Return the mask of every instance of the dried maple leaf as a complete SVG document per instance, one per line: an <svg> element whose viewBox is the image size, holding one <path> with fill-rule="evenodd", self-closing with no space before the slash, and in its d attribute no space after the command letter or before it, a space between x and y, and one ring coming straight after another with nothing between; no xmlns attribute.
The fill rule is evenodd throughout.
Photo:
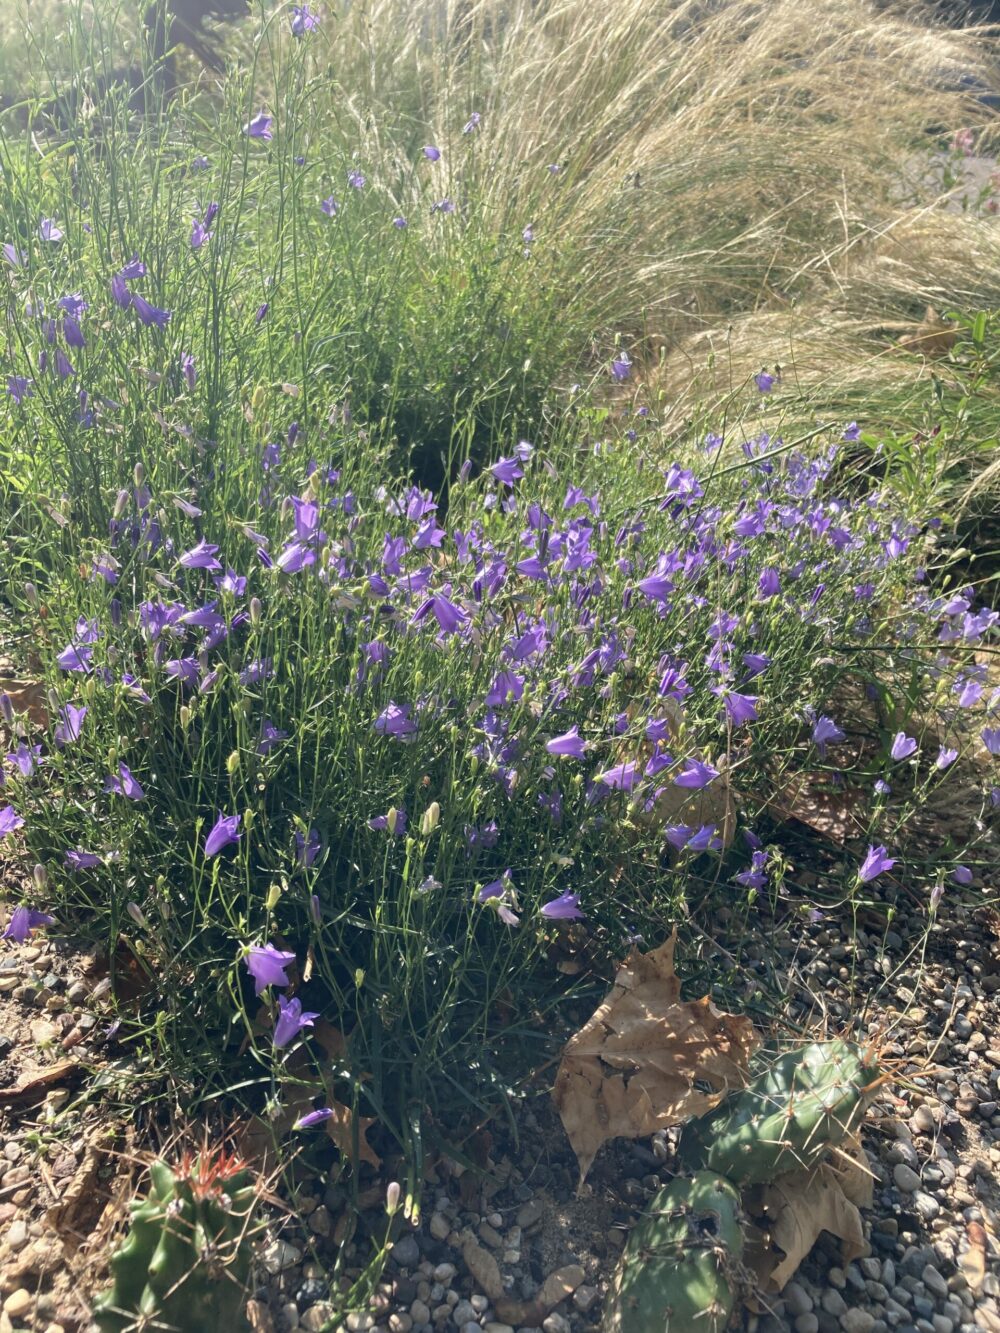
<svg viewBox="0 0 1000 1333"><path fill-rule="evenodd" d="M730 1089L746 1085L749 1057L759 1042L748 1019L719 1012L707 996L697 1001L680 1001L680 984L673 969L676 929L664 946L645 954L634 952L617 973L612 990L587 1024L566 1043L552 1095L579 1163L581 1184L600 1146L609 1139L642 1137L712 1109Z"/></svg>
<svg viewBox="0 0 1000 1333"><path fill-rule="evenodd" d="M816 1168L786 1173L760 1191L760 1203L771 1245L784 1253L781 1258L772 1253L769 1280L771 1286L780 1291L794 1275L822 1232L827 1230L841 1240L845 1267L855 1258L869 1253L858 1206L846 1196L837 1172L826 1162Z"/></svg>
<svg viewBox="0 0 1000 1333"><path fill-rule="evenodd" d="M37 728L46 729L49 723L46 695L46 687L44 682L13 679L0 679L0 692L6 693L16 714L26 715L30 723Z"/></svg>

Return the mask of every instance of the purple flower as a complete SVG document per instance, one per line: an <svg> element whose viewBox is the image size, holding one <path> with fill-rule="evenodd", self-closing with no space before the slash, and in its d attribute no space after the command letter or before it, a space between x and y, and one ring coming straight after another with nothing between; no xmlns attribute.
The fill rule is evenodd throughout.
<svg viewBox="0 0 1000 1333"><path fill-rule="evenodd" d="M463 134L468 135L478 128L481 122L481 114L477 112L472 112L463 129Z"/></svg>
<svg viewBox="0 0 1000 1333"><path fill-rule="evenodd" d="M391 701L375 720L374 729L379 734L398 738L414 734L417 730L417 722L411 718L411 707L407 704L399 705Z"/></svg>
<svg viewBox="0 0 1000 1333"><path fill-rule="evenodd" d="M123 309L128 309L132 302L132 296L128 289L124 278L119 273L112 277L110 284L111 295L116 304Z"/></svg>
<svg viewBox="0 0 1000 1333"><path fill-rule="evenodd" d="M223 576L214 579L215 584L220 590L231 593L238 597L244 595L247 583L246 577L238 575L230 567Z"/></svg>
<svg viewBox="0 0 1000 1333"><path fill-rule="evenodd" d="M0 248L5 258L9 265L13 268L21 267L23 261L15 247L12 243L6 242Z"/></svg>
<svg viewBox="0 0 1000 1333"><path fill-rule="evenodd" d="M305 836L301 831L297 831L294 838L295 852L295 858L298 865L304 868L311 868L315 862L321 850L321 841L318 831L311 827Z"/></svg>
<svg viewBox="0 0 1000 1333"><path fill-rule="evenodd" d="M269 306L269 302L265 302L260 305L255 313L255 324L260 325L268 314Z"/></svg>
<svg viewBox="0 0 1000 1333"><path fill-rule="evenodd" d="M136 801L144 799L145 794L143 788L124 763L119 763L119 775L110 775L105 778L104 790L112 794L122 795L131 800Z"/></svg>
<svg viewBox="0 0 1000 1333"><path fill-rule="evenodd" d="M501 458L498 462L490 467L489 471L498 482L508 486L513 486L515 482L524 477L524 472L517 458Z"/></svg>
<svg viewBox="0 0 1000 1333"><path fill-rule="evenodd" d="M845 429L841 437L844 442L855 442L860 438L861 430L856 422L851 422Z"/></svg>
<svg viewBox="0 0 1000 1333"><path fill-rule="evenodd" d="M14 752L6 755L6 759L12 766L17 768L22 777L29 778L35 772L41 753L41 745L29 747L22 741Z"/></svg>
<svg viewBox="0 0 1000 1333"><path fill-rule="evenodd" d="M260 739L257 746L257 755L266 756L279 742L287 738L288 732L275 726L267 717L261 720Z"/></svg>
<svg viewBox="0 0 1000 1333"><path fill-rule="evenodd" d="M439 160L441 156L440 150L436 146L426 145L422 151L425 158L430 161L435 162Z"/></svg>
<svg viewBox="0 0 1000 1333"><path fill-rule="evenodd" d="M182 354L180 362L181 371L186 384L189 391L193 391L196 384L197 375L195 359L192 353L187 352Z"/></svg>
<svg viewBox="0 0 1000 1333"><path fill-rule="evenodd" d="M72 364L63 352L61 348L57 348L55 354L55 370L61 380L72 376L76 373Z"/></svg>
<svg viewBox="0 0 1000 1333"><path fill-rule="evenodd" d="M734 728L738 728L756 720L758 716L757 711L758 696L751 696L718 686L713 686L710 691L723 699L727 719Z"/></svg>
<svg viewBox="0 0 1000 1333"><path fill-rule="evenodd" d="M986 748L991 755L995 757L1000 757L1000 728L983 728L980 733L981 738Z"/></svg>
<svg viewBox="0 0 1000 1333"><path fill-rule="evenodd" d="M62 240L64 235L57 225L54 219L46 218L42 218L39 225L39 235L42 240L50 242L56 243Z"/></svg>
<svg viewBox="0 0 1000 1333"><path fill-rule="evenodd" d="M546 742L545 749L551 755L581 759L585 758L586 743L579 735L578 727L574 725L569 731Z"/></svg>
<svg viewBox="0 0 1000 1333"><path fill-rule="evenodd" d="M398 216L393 219L393 226L400 230L405 229L408 225L407 218L400 216Z"/></svg>
<svg viewBox="0 0 1000 1333"><path fill-rule="evenodd" d="M64 745L79 739L83 721L88 711L87 706L76 706L72 704L68 704L60 710L61 720L54 731L57 744Z"/></svg>
<svg viewBox="0 0 1000 1333"><path fill-rule="evenodd" d="M957 759L959 752L957 749L941 747L934 766L939 770L945 770Z"/></svg>
<svg viewBox="0 0 1000 1333"><path fill-rule="evenodd" d="M28 378L16 375L10 375L7 379L7 392L18 406L22 404L25 398L33 396L32 382Z"/></svg>
<svg viewBox="0 0 1000 1333"><path fill-rule="evenodd" d="M320 1015L316 1012L303 1012L300 1000L296 998L288 999L279 994L278 998L279 1016L274 1028L273 1043L275 1048L284 1049L305 1027L312 1027L315 1019Z"/></svg>
<svg viewBox="0 0 1000 1333"><path fill-rule="evenodd" d="M432 204L430 211L432 215L437 213L446 214L451 214L455 212L455 203L449 198L445 198Z"/></svg>
<svg viewBox="0 0 1000 1333"><path fill-rule="evenodd" d="M674 785L693 790L701 790L719 776L719 770L712 765L695 759L687 759L682 770L673 780Z"/></svg>
<svg viewBox="0 0 1000 1333"><path fill-rule="evenodd" d="M0 810L0 837L4 837L22 827L24 823L24 819L17 813L11 805L8 805Z"/></svg>
<svg viewBox="0 0 1000 1333"><path fill-rule="evenodd" d="M139 317L141 323L146 327L155 326L162 329L166 327L171 317L171 311L154 306L136 293L131 293L131 305Z"/></svg>
<svg viewBox="0 0 1000 1333"><path fill-rule="evenodd" d="M204 852L206 858L214 857L227 846L239 842L241 835L238 830L240 822L240 815L226 816L220 812L217 821L206 837Z"/></svg>
<svg viewBox="0 0 1000 1333"><path fill-rule="evenodd" d="M331 195L320 202L320 209L327 217L332 217L337 214L339 207L338 203L335 197Z"/></svg>
<svg viewBox="0 0 1000 1333"><path fill-rule="evenodd" d="M289 986L289 979L285 970L296 961L295 953L280 951L270 944L262 946L253 946L249 948L244 960L248 971L255 981L255 995L260 996L269 985L284 987Z"/></svg>
<svg viewBox="0 0 1000 1333"><path fill-rule="evenodd" d="M505 670L498 673L494 679L486 696L485 703L489 708L500 708L519 701L523 697L524 689L524 677L515 672Z"/></svg>
<svg viewBox="0 0 1000 1333"><path fill-rule="evenodd" d="M540 910L541 915L551 920L574 920L582 918L584 914L579 908L579 896L567 890L559 897L543 905Z"/></svg>
<svg viewBox="0 0 1000 1333"><path fill-rule="evenodd" d="M781 589L781 583L779 571L771 567L765 567L759 577L758 586L761 599L767 600L779 594Z"/></svg>
<svg viewBox="0 0 1000 1333"><path fill-rule="evenodd" d="M775 377L764 370L754 376L755 383L760 394L767 394L771 392L775 382Z"/></svg>
<svg viewBox="0 0 1000 1333"><path fill-rule="evenodd" d="M825 756L827 744L837 743L845 739L845 734L830 717L822 715L815 721L812 731L812 740L821 755Z"/></svg>
<svg viewBox="0 0 1000 1333"><path fill-rule="evenodd" d="M316 29L320 25L318 16L310 12L308 4L300 6L293 6L290 26L291 34L297 38L301 38L307 33Z"/></svg>
<svg viewBox="0 0 1000 1333"><path fill-rule="evenodd" d="M147 272L146 266L136 253L131 260L126 263L120 271L119 275L122 279L131 280L146 276Z"/></svg>
<svg viewBox="0 0 1000 1333"><path fill-rule="evenodd" d="M611 372L613 380L618 383L622 383L628 380L633 364L627 352L622 351L611 361Z"/></svg>
<svg viewBox="0 0 1000 1333"><path fill-rule="evenodd" d="M179 564L186 569L204 569L215 572L222 570L222 564L214 557L220 548L203 540L198 545L183 553L179 558Z"/></svg>
<svg viewBox="0 0 1000 1333"><path fill-rule="evenodd" d="M890 752L893 760L899 762L907 758L916 752L918 745L916 739L907 736L904 732L900 731L895 735Z"/></svg>
<svg viewBox="0 0 1000 1333"><path fill-rule="evenodd" d="M631 791L639 780L639 763L634 760L611 768L597 775L595 781L612 790Z"/></svg>
<svg viewBox="0 0 1000 1333"><path fill-rule="evenodd" d="M22 905L15 908L2 935L1 939L10 939L18 943L25 943L32 931L42 926L54 924L55 918L48 914L30 909Z"/></svg>
<svg viewBox="0 0 1000 1333"><path fill-rule="evenodd" d="M300 1117L293 1125L293 1129L303 1129L312 1128L324 1123L333 1116L332 1108L323 1107L314 1110Z"/></svg>
<svg viewBox="0 0 1000 1333"><path fill-rule="evenodd" d="M896 860L887 856L885 847L870 845L866 858L858 869L858 877L861 883L867 883L873 880L884 872L890 869L896 864Z"/></svg>
<svg viewBox="0 0 1000 1333"><path fill-rule="evenodd" d="M273 117L262 111L243 127L243 133L248 137L265 141L270 141L273 137L271 126Z"/></svg>
<svg viewBox="0 0 1000 1333"><path fill-rule="evenodd" d="M493 899L505 896L512 887L511 871L508 867L501 877L485 885L478 893L477 900L481 904Z"/></svg>
<svg viewBox="0 0 1000 1333"><path fill-rule="evenodd" d="M102 865L102 857L82 849L69 849L64 852L64 862L67 868L74 870L93 868Z"/></svg>
<svg viewBox="0 0 1000 1333"><path fill-rule="evenodd" d="M952 873L952 879L959 885L966 886L972 883L973 879L973 872L969 867L960 864L955 867Z"/></svg>
<svg viewBox="0 0 1000 1333"><path fill-rule="evenodd" d="M352 170L348 175L348 184L353 188L360 191L365 187L366 179L364 175L359 170Z"/></svg>

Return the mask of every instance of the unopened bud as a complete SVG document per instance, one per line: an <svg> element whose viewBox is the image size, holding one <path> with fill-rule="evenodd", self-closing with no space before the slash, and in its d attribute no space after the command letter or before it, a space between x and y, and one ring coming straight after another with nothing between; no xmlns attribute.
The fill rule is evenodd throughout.
<svg viewBox="0 0 1000 1333"><path fill-rule="evenodd" d="M45 889L48 879L46 866L40 863L36 863L33 869L33 878L35 885L40 891Z"/></svg>
<svg viewBox="0 0 1000 1333"><path fill-rule="evenodd" d="M148 923L141 909L137 903L131 901L127 903L127 910L129 915L137 925L144 929L148 928Z"/></svg>
<svg viewBox="0 0 1000 1333"><path fill-rule="evenodd" d="M399 812L395 807L391 807L387 813L387 826L389 833L395 835L397 824L399 817Z"/></svg>
<svg viewBox="0 0 1000 1333"><path fill-rule="evenodd" d="M238 751L234 750L228 757L226 763L227 772L231 776L235 774L239 769L240 765L240 756Z"/></svg>
<svg viewBox="0 0 1000 1333"><path fill-rule="evenodd" d="M27 600L32 607L37 608L38 604L38 596L37 589L34 583L29 581L24 584L24 592Z"/></svg>
<svg viewBox="0 0 1000 1333"><path fill-rule="evenodd" d="M191 723L193 715L192 710L189 705L182 705L180 709L180 722L183 730L187 730Z"/></svg>
<svg viewBox="0 0 1000 1333"><path fill-rule="evenodd" d="M251 623L256 626L260 622L262 615L262 605L259 598L255 597L250 599L249 610Z"/></svg>
<svg viewBox="0 0 1000 1333"><path fill-rule="evenodd" d="M134 483L137 487L142 485L145 477L145 470L141 461L137 461L134 467L133 472Z"/></svg>
<svg viewBox="0 0 1000 1333"><path fill-rule="evenodd" d="M273 883L269 888L266 900L266 911L272 911L280 900L281 892L281 888L279 884Z"/></svg>
<svg viewBox="0 0 1000 1333"><path fill-rule="evenodd" d="M421 819L420 830L422 836L427 837L435 830L439 823L441 814L440 805L437 801L433 801L424 812Z"/></svg>
<svg viewBox="0 0 1000 1333"><path fill-rule="evenodd" d="M399 1183L395 1181L391 1181L388 1185L386 1191L386 1210L390 1217L393 1216L398 1209L401 1195L401 1189Z"/></svg>
<svg viewBox="0 0 1000 1333"><path fill-rule="evenodd" d="M14 712L12 702L7 693L0 693L0 713L8 724L13 724L14 718Z"/></svg>
<svg viewBox="0 0 1000 1333"><path fill-rule="evenodd" d="M129 503L130 495L128 489L121 489L118 493L115 504L113 514L113 518L116 520L120 519L124 513Z"/></svg>

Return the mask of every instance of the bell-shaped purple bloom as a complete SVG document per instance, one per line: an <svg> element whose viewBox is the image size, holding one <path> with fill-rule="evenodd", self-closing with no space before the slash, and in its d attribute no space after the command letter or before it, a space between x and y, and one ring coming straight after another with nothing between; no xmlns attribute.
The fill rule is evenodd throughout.
<svg viewBox="0 0 1000 1333"><path fill-rule="evenodd" d="M486 696L485 703L489 708L501 708L511 703L515 703L523 697L524 689L524 677L515 672L509 671L500 671L494 679Z"/></svg>
<svg viewBox="0 0 1000 1333"><path fill-rule="evenodd" d="M56 662L64 671L86 673L92 669L92 660L93 646L76 644L69 645L57 655Z"/></svg>
<svg viewBox="0 0 1000 1333"><path fill-rule="evenodd" d="M273 117L262 111L243 127L243 132L247 137L264 141L270 141L273 137L272 127Z"/></svg>
<svg viewBox="0 0 1000 1333"><path fill-rule="evenodd" d="M464 126L462 133L468 135L474 132L479 126L481 122L481 114L478 112L473 112Z"/></svg>
<svg viewBox="0 0 1000 1333"><path fill-rule="evenodd" d="M348 173L348 183L354 190L363 190L366 184L366 178L361 172L355 169Z"/></svg>
<svg viewBox="0 0 1000 1333"><path fill-rule="evenodd" d="M633 364L627 352L622 351L611 361L611 372L613 380L618 383L622 383L628 380Z"/></svg>
<svg viewBox="0 0 1000 1333"><path fill-rule="evenodd" d="M953 748L941 747L934 766L939 770L946 770L958 757L959 751Z"/></svg>
<svg viewBox="0 0 1000 1333"><path fill-rule="evenodd" d="M295 953L281 951L270 944L262 946L251 946L244 959L248 971L255 981L255 995L260 996L268 986L286 987L290 982L285 970L296 961Z"/></svg>
<svg viewBox="0 0 1000 1333"><path fill-rule="evenodd" d="M915 753L918 747L918 741L901 731L895 735L891 748L891 756L894 761L899 762L909 757Z"/></svg>
<svg viewBox="0 0 1000 1333"><path fill-rule="evenodd" d="M890 869L896 864L896 860L887 856L885 846L870 846L867 855L858 870L858 877L861 883L867 883L873 880L884 872Z"/></svg>
<svg viewBox="0 0 1000 1333"><path fill-rule="evenodd" d="M86 347L86 342L78 321L74 316L68 314L63 317L62 327L63 336L68 346L80 349Z"/></svg>
<svg viewBox="0 0 1000 1333"><path fill-rule="evenodd" d="M138 279L147 275L147 268L143 261L139 258L138 254L134 254L130 260L124 265L120 271L121 278L128 280Z"/></svg>
<svg viewBox="0 0 1000 1333"><path fill-rule="evenodd" d="M48 218L42 218L39 225L39 236L44 241L55 243L60 242L63 238L64 234L57 225L54 219Z"/></svg>
<svg viewBox="0 0 1000 1333"><path fill-rule="evenodd" d="M4 837L24 826L24 819L14 809L10 804L0 810L0 837Z"/></svg>
<svg viewBox="0 0 1000 1333"><path fill-rule="evenodd" d="M132 303L132 295L128 289L125 279L121 274L116 274L111 278L110 287L112 298L121 309L129 309Z"/></svg>
<svg viewBox="0 0 1000 1333"><path fill-rule="evenodd" d="M759 595L764 600L768 600L779 594L781 590L781 581L779 571L771 567L766 567L760 574L758 582Z"/></svg>
<svg viewBox="0 0 1000 1333"><path fill-rule="evenodd" d="M316 552L301 542L291 542L282 551L275 562L278 569L287 574L297 573L316 563Z"/></svg>
<svg viewBox="0 0 1000 1333"><path fill-rule="evenodd" d="M480 904L484 903L492 899L504 896L512 887L511 871L508 867L501 877L485 885L478 893L477 899Z"/></svg>
<svg viewBox="0 0 1000 1333"><path fill-rule="evenodd" d="M215 557L219 547L202 540L198 545L183 553L179 558L179 564L183 567L189 569L205 569L211 571L222 571L222 565Z"/></svg>
<svg viewBox="0 0 1000 1333"><path fill-rule="evenodd" d="M8 264L13 268L18 268L22 266L23 260L15 247L12 243L6 242L0 248Z"/></svg>
<svg viewBox="0 0 1000 1333"><path fill-rule="evenodd" d="M228 592L240 597L245 594L247 583L246 577L239 575L229 567L223 575L214 579L216 586L222 591Z"/></svg>
<svg viewBox="0 0 1000 1333"><path fill-rule="evenodd" d="M319 834L315 828L311 827L306 835L297 830L294 839L296 863L303 868L312 868L321 850L321 842Z"/></svg>
<svg viewBox="0 0 1000 1333"><path fill-rule="evenodd" d="M502 457L498 462L491 466L489 470L495 479L502 484L512 487L518 479L524 478L524 471L516 457L507 459Z"/></svg>
<svg viewBox="0 0 1000 1333"><path fill-rule="evenodd" d="M465 625L469 618L466 612L454 602L441 595L435 595L425 601L413 616L413 623L419 623L432 613L442 633L446 636L457 632Z"/></svg>
<svg viewBox="0 0 1000 1333"><path fill-rule="evenodd" d="M83 721L88 711L87 706L78 706L71 704L66 704L60 711L61 720L55 730L55 739L57 744L64 745L79 739L81 732Z"/></svg>
<svg viewBox="0 0 1000 1333"><path fill-rule="evenodd" d="M722 698L727 719L734 728L738 728L756 720L758 716L757 711L758 696L752 696L717 686L712 686L711 692Z"/></svg>
<svg viewBox="0 0 1000 1333"><path fill-rule="evenodd" d="M60 379L72 377L75 373L75 369L61 348L57 348L55 354L55 370Z"/></svg>
<svg viewBox="0 0 1000 1333"><path fill-rule="evenodd" d="M303 1012L301 1002L298 998L287 999L279 994L278 998L279 1016L275 1025L273 1036L274 1048L283 1049L306 1027L312 1027L315 1019L320 1016L318 1012Z"/></svg>
<svg viewBox="0 0 1000 1333"><path fill-rule="evenodd" d="M131 293L131 306L136 312L142 324L147 327L153 326L163 329L170 322L171 312L165 309L156 307L136 293Z"/></svg>
<svg viewBox="0 0 1000 1333"><path fill-rule="evenodd" d="M414 734L417 730L417 723L411 716L411 708L409 704L399 705L391 701L375 720L374 729L379 734L398 738Z"/></svg>
<svg viewBox="0 0 1000 1333"><path fill-rule="evenodd" d="M16 768L22 777L27 778L31 777L36 770L41 752L41 746L28 747L22 740L15 751L6 755L6 761Z"/></svg>
<svg viewBox="0 0 1000 1333"><path fill-rule="evenodd" d="M206 837L204 852L206 858L214 857L227 846L238 843L241 836L239 829L240 815L225 816L220 812L215 824Z"/></svg>
<svg viewBox="0 0 1000 1333"><path fill-rule="evenodd" d="M15 375L9 375L7 379L7 392L18 406L22 404L25 398L33 396L32 381L26 377Z"/></svg>
<svg viewBox="0 0 1000 1333"><path fill-rule="evenodd" d="M321 201L320 208L323 213L329 217L335 217L339 210L339 204L335 197L332 195Z"/></svg>
<svg viewBox="0 0 1000 1333"><path fill-rule="evenodd" d="M960 864L955 867L952 872L952 879L959 885L966 886L972 883L974 877L972 871L969 867Z"/></svg>
<svg viewBox="0 0 1000 1333"><path fill-rule="evenodd" d="M22 905L15 908L2 935L1 939L10 939L18 943L24 943L28 938L33 930L43 926L54 924L55 918L49 914L31 909Z"/></svg>
<svg viewBox="0 0 1000 1333"><path fill-rule="evenodd" d="M108 793L121 795L133 801L139 801L145 798L145 792L141 785L124 763L119 763L119 775L110 775L105 778L104 789Z"/></svg>
<svg viewBox="0 0 1000 1333"><path fill-rule="evenodd" d="M569 731L546 742L545 748L550 755L568 757L576 759L584 759L586 751L586 742L580 737L578 728L575 724Z"/></svg>
<svg viewBox="0 0 1000 1333"><path fill-rule="evenodd" d="M276 726L267 718L263 718L261 722L260 737L257 747L257 753L262 756L266 756L278 744L288 736L288 732Z"/></svg>
<svg viewBox="0 0 1000 1333"><path fill-rule="evenodd" d="M824 715L822 715L816 719L812 731L812 740L821 755L825 755L827 745L845 740L845 734L832 719Z"/></svg>
<svg viewBox="0 0 1000 1333"><path fill-rule="evenodd" d="M629 761L606 770L598 775L595 780L603 786L612 790L631 791L639 781L640 773L640 764L636 761Z"/></svg>
<svg viewBox="0 0 1000 1333"><path fill-rule="evenodd" d="M995 757L1000 757L1000 728L983 728L980 733L981 738L988 752Z"/></svg>
<svg viewBox="0 0 1000 1333"><path fill-rule="evenodd" d="M579 896L567 890L557 898L543 905L540 910L540 914L547 919L556 920L574 920L582 918L584 914L579 907Z"/></svg>
<svg viewBox="0 0 1000 1333"><path fill-rule="evenodd" d="M310 11L308 4L300 6L293 6L290 26L291 34L298 39L319 27L319 17Z"/></svg>
<svg viewBox="0 0 1000 1333"><path fill-rule="evenodd" d="M333 1113L332 1109L328 1107L323 1107L314 1110L300 1117L293 1125L292 1129L305 1129L312 1128L324 1123L332 1117Z"/></svg>
<svg viewBox="0 0 1000 1333"><path fill-rule="evenodd" d="M758 390L761 394L767 394L771 392L776 381L776 377L764 371L762 371L754 376L755 383Z"/></svg>
<svg viewBox="0 0 1000 1333"><path fill-rule="evenodd" d="M102 858L98 855L82 849L69 849L64 852L64 862L67 867L72 870L95 868L102 864Z"/></svg>
<svg viewBox="0 0 1000 1333"><path fill-rule="evenodd" d="M689 759L684 762L683 770L673 779L674 785L691 790L700 790L708 785L719 776L719 770L712 765L695 759Z"/></svg>

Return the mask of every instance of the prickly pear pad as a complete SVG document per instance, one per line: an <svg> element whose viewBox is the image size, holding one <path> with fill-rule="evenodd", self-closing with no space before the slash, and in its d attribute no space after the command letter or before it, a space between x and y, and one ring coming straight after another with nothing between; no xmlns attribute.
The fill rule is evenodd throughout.
<svg viewBox="0 0 1000 1333"><path fill-rule="evenodd" d="M875 1054L840 1038L828 1043L814 1043L772 1059L744 1090L730 1096L710 1113L689 1122L682 1133L678 1152L687 1167L712 1169L739 1185L770 1182L783 1172L815 1166L829 1148L856 1132L865 1113L870 1093L880 1078Z"/></svg>
<svg viewBox="0 0 1000 1333"><path fill-rule="evenodd" d="M728 1181L710 1172L700 1172L690 1179L678 1178L656 1194L631 1235L609 1293L602 1333L723 1333L737 1298L739 1264L744 1245L738 1193Z"/></svg>

